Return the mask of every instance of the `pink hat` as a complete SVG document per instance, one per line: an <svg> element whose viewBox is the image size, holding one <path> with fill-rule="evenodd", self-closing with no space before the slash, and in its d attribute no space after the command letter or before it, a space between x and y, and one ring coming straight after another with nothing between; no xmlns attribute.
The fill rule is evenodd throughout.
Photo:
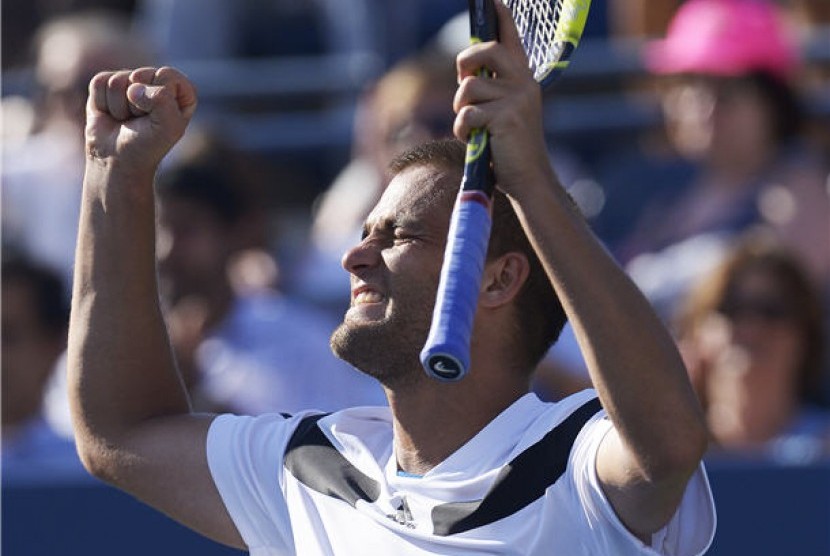
<svg viewBox="0 0 830 556"><path fill-rule="evenodd" d="M795 38L787 27L781 13L772 3L765 0L688 0L678 10L670 24L667 37L648 46L645 52L645 62L648 69L659 74L695 73L724 76L740 75L753 71L766 71L780 78L786 78L798 64L799 53Z"/></svg>

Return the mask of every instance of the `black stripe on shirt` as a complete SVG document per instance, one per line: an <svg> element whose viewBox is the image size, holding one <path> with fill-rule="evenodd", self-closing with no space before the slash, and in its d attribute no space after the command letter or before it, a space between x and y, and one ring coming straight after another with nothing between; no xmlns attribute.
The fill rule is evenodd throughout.
<svg viewBox="0 0 830 556"><path fill-rule="evenodd" d="M433 508L432 515L434 534L444 536L460 533L489 524L514 514L541 497L550 486L554 484L565 471L572 446L580 430L601 408L599 400L595 398L584 404L535 444L531 446L503 467L493 485L483 499L465 502L446 503Z"/></svg>
<svg viewBox="0 0 830 556"><path fill-rule="evenodd" d="M433 508L432 515L434 534L441 536L456 534L489 524L516 513L542 496L547 488L554 484L564 472L572 446L579 432L588 420L601 409L600 401L596 397L584 404L538 441L505 465L485 497L479 500L442 504ZM337 450L319 427L317 422L326 415L314 415L301 420L287 446L284 464L287 470L303 484L317 492L345 501L354 507L359 499L374 503L380 495L380 484L357 469Z"/></svg>
<svg viewBox="0 0 830 556"><path fill-rule="evenodd" d="M376 501L380 493L380 486L378 482L358 470L336 449L318 426L318 421L326 415L315 415L303 418L292 436L286 449L284 465L289 472L306 486L318 492L344 501L355 507L357 500Z"/></svg>

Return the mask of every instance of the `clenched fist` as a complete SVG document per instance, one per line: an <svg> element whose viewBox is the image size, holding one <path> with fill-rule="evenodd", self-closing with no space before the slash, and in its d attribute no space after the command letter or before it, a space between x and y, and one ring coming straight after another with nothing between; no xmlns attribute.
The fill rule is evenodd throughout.
<svg viewBox="0 0 830 556"><path fill-rule="evenodd" d="M134 174L153 173L165 155L182 136L195 110L197 103L195 88L181 72L171 67L148 68L99 73L91 80L86 110L87 120L85 133L88 156Z"/></svg>

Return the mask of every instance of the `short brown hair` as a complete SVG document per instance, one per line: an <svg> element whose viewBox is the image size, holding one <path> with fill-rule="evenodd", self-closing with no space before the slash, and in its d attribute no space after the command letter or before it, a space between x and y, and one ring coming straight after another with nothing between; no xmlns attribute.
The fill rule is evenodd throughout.
<svg viewBox="0 0 830 556"><path fill-rule="evenodd" d="M550 280L528 238L510 201L504 193L496 189L493 197L492 226L487 256L491 260L510 252L519 252L527 258L531 270L516 300L515 327L511 335L522 349L521 354L526 368L533 370L558 337L566 322L567 318ZM390 165L391 174L395 175L410 167L427 165L458 174L459 179L454 183L460 183L466 154L466 144L456 139L441 139L422 144L401 154Z"/></svg>

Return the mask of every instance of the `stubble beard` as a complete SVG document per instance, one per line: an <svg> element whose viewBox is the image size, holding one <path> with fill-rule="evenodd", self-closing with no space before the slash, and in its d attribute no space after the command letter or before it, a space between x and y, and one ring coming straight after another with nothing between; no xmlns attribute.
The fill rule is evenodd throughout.
<svg viewBox="0 0 830 556"><path fill-rule="evenodd" d="M379 321L367 322L351 322L346 318L333 333L330 340L330 346L335 355L366 374L373 377L386 387L393 388L413 384L426 376L421 366L419 356L429 331L428 319L419 318L403 319L400 311ZM402 311L403 313L414 316L414 311Z"/></svg>

